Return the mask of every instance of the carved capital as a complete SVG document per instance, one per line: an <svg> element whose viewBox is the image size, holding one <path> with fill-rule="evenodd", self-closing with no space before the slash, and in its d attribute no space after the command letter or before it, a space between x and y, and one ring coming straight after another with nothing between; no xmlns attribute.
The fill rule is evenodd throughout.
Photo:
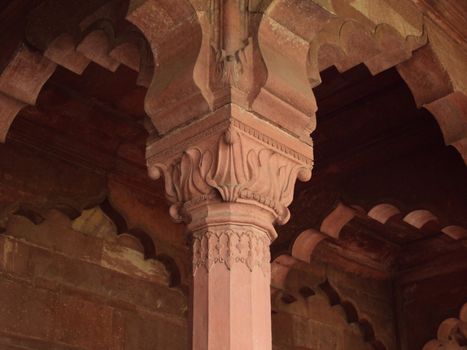
<svg viewBox="0 0 467 350"><path fill-rule="evenodd" d="M292 201L295 182L297 178L303 181L309 180L311 176L312 160L312 147L250 113L233 105L228 105L200 120L176 131L147 146L147 159L150 176L155 179L163 175L165 179L165 188L167 197L172 204L170 212L173 218L179 222L184 221L188 223L192 221L193 211L206 203L238 203L260 208L270 213L272 218L270 225L274 223L284 224L289 218L288 206Z"/></svg>

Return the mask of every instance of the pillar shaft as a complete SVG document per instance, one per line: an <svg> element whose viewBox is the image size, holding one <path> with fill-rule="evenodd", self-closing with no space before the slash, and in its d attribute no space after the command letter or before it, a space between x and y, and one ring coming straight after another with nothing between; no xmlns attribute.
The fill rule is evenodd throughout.
<svg viewBox="0 0 467 350"><path fill-rule="evenodd" d="M193 273L194 293L193 298L194 315L193 350L271 350L270 299L269 295L270 281L270 260L269 247L271 240L269 232L257 225L234 223L227 221L223 223L209 224L193 232ZM260 214L258 209L246 204L236 206L235 211L243 211L252 216ZM221 215L227 210L232 210L232 206L224 203L216 203L217 208L216 213Z"/></svg>

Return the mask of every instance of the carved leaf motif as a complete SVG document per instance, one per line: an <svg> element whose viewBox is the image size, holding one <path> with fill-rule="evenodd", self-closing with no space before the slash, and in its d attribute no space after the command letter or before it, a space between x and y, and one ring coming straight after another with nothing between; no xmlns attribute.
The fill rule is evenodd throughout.
<svg viewBox="0 0 467 350"><path fill-rule="evenodd" d="M240 190L246 185L247 179L242 159L243 157L240 138L237 131L233 130L228 130L219 141L218 156L217 163L214 174L209 181L219 192L224 201L233 202L237 200Z"/></svg>
<svg viewBox="0 0 467 350"><path fill-rule="evenodd" d="M211 190L210 186L206 183L206 177L210 170L212 162L212 158L209 151L202 153L200 149L196 148L190 148L183 155L175 176L179 178L174 182L179 189L179 194L178 198L182 201L185 202L195 197L206 194Z"/></svg>
<svg viewBox="0 0 467 350"><path fill-rule="evenodd" d="M225 230L217 232L210 231L204 232L195 236L193 244L193 274L195 274L199 268L205 268L209 273L214 265L223 265L230 270L236 264L244 264L251 272L256 268L260 268L266 276L269 272L270 266L269 239L265 233L261 233L250 231Z"/></svg>
<svg viewBox="0 0 467 350"><path fill-rule="evenodd" d="M171 208L171 215L178 221L182 221L182 208L216 196L227 202L235 202L240 199L256 201L272 209L277 215L277 222L282 223L287 221L290 215L287 206L292 202L294 185L297 177L306 177L308 169L299 162L294 161L273 149L278 145L267 146L247 140L245 133L232 125L225 133L220 136L217 144L213 146L206 144L206 149L195 147L187 149L181 156L168 167L161 164L155 164L156 171L151 175L163 173L166 181L167 198L174 204Z"/></svg>

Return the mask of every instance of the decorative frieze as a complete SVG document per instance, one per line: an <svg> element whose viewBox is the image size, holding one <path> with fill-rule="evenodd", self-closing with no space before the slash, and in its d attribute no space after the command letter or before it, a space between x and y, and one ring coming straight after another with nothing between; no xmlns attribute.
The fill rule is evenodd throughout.
<svg viewBox="0 0 467 350"><path fill-rule="evenodd" d="M251 273L256 268L261 269L265 276L269 276L270 266L270 255L269 251L270 239L266 233L257 230L247 229L243 230L239 229L227 229L219 231L210 230L195 234L193 244L193 274L196 274L198 269L203 268L208 272L216 265L223 265L226 269L231 270L235 264L245 265Z"/></svg>

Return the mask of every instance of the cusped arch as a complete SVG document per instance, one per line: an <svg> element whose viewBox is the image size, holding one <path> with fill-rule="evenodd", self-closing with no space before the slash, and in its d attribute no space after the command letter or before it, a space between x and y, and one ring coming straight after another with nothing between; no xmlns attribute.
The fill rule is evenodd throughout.
<svg viewBox="0 0 467 350"><path fill-rule="evenodd" d="M404 37L393 27L385 23L380 23L373 27L369 27L352 19L335 19L318 34L310 50L310 64L314 73L312 84L314 88L321 83L319 72L334 65L340 72L344 72L362 63L375 75L408 59L412 56L412 52L426 43L427 35Z"/></svg>
<svg viewBox="0 0 467 350"><path fill-rule="evenodd" d="M342 321L355 329L359 329L359 333L362 338L362 342L367 343L373 350L386 350L387 348L382 340L377 337L373 324L368 317L362 316L354 302L341 296L328 279L321 282L315 281L308 278L303 278L299 281L294 279L294 285L284 285L285 289L275 291L272 297L274 310L281 310L286 312L287 310L302 317L310 317L314 309L309 306L308 302L315 302L320 299L324 298L329 306L329 311L335 313ZM300 273L305 274L302 270Z"/></svg>
<svg viewBox="0 0 467 350"><path fill-rule="evenodd" d="M461 226L451 224L447 225L433 213L426 209L418 209L403 213L401 209L394 204L385 202L377 204L372 207L367 211L360 207L356 206L350 206L343 203L339 202L334 209L329 212L321 221L319 231L313 230L307 230L298 235L293 245L292 252L297 252L296 254L292 253L295 258L305 261L309 261L307 257L315 249L314 242L319 242L323 239L339 239L343 230L352 220L356 219L373 220L383 225L391 225L395 223L403 224L417 230L422 234L441 232L455 240L461 240L467 237L467 229Z"/></svg>
<svg viewBox="0 0 467 350"><path fill-rule="evenodd" d="M445 56L442 63L438 57L445 45L439 34L433 29L427 30L422 13L410 2L398 2L400 13L392 4L385 0L347 2L342 0L310 1L306 6L303 1L297 0L287 6L284 0L265 1L264 10L265 14L259 29L259 40L261 49L268 71L268 78L255 103L260 114L268 108L283 108L283 106L262 103L267 92L273 92L282 99L281 103L296 105L301 113L289 114L298 120L308 120L308 132L316 128L314 115L318 107L313 94L309 89L321 84L320 71L335 65L339 71L343 72L361 63L365 64L373 75L395 66L412 91L418 106L428 109L435 117L443 134L446 145L454 145L467 163L467 101L465 88L466 84L459 73L465 70L465 57L455 60Z"/></svg>
<svg viewBox="0 0 467 350"><path fill-rule="evenodd" d="M467 345L467 302L461 308L458 318L449 318L443 321L439 326L437 332L436 339L431 340L424 345L423 350L464 350Z"/></svg>
<svg viewBox="0 0 467 350"><path fill-rule="evenodd" d="M32 13L31 19L27 26L27 38L40 51L36 51L25 45L21 45L0 75L0 142L4 142L9 128L15 117L22 108L28 105L34 105L42 87L54 72L58 64L80 75L92 61L111 71L115 71L121 63L139 72L137 84L149 87L146 102L146 110L159 132L164 133L175 125L170 123L184 123L175 117L174 111L169 108L170 104L175 105L174 99L180 98L188 102L195 99L205 108L204 99L198 99L199 89L193 84L193 68L199 48L200 38L199 25L195 19L196 13L188 0L178 0L178 4L175 8L173 2L149 1L133 1L122 16L122 2L97 1L91 5L95 12L76 11L84 17L70 19L70 23L56 22L40 37L35 35L34 26L42 26L41 21L35 19L34 15L41 17L48 11L52 11L54 4L59 6L58 12L68 10L51 0ZM189 113L180 113L180 118L188 118ZM170 118L161 116L161 112L170 114ZM180 86L184 87L182 92Z"/></svg>
<svg viewBox="0 0 467 350"><path fill-rule="evenodd" d="M0 233L9 241L21 240L42 248L60 252L70 258L87 263L92 263L117 272L130 275L179 289L180 274L174 260L167 256L158 256L150 257L146 256L144 244L144 237L136 237L134 232L118 234L116 226L110 218L106 216L99 206L86 209L78 213L74 213L70 216L69 208L60 207L40 211L36 211L25 204L9 216L6 227L1 229Z"/></svg>
<svg viewBox="0 0 467 350"><path fill-rule="evenodd" d="M120 55L111 56L113 46L116 41L120 47L125 44L135 47L131 40L114 39L115 31L110 22L106 22L106 26L98 28L92 27L83 32L79 40L67 32L61 34L51 40L49 45L42 54L30 48L26 45L20 45L18 49L0 75L0 142L5 142L8 131L14 119L21 109L28 105L35 105L38 96L43 86L55 71L57 66L62 66L77 74L82 74L91 61L96 63L111 71L115 71L122 62L134 69L136 61L130 62L127 55L123 54L120 49ZM143 84L147 84L148 74L152 73L152 61L148 57L141 34L137 39L141 44L136 48L144 53L145 60L139 59L137 71L143 72L137 80ZM127 36L128 39L133 39L138 36Z"/></svg>
<svg viewBox="0 0 467 350"><path fill-rule="evenodd" d="M26 203L20 203L11 207L8 213L4 213L5 218L1 220L6 222L5 227L1 228L2 233L16 235L24 235L34 238L34 233L23 229L15 230L17 218L24 219L39 230L46 229L52 225L62 226L99 239L127 250L132 251L138 266L146 266L149 272L154 264L161 264L166 272L166 277L169 287L181 288L183 276L179 261L162 250L158 251L152 237L142 229L134 227L128 228L126 220L120 213L113 208L106 198L100 205L85 208L69 203L60 202L52 203L42 208ZM42 243L66 245L65 241L57 244L57 240L66 240L66 237L59 236L53 232L51 237L37 237ZM50 238L50 243L46 242Z"/></svg>
<svg viewBox="0 0 467 350"><path fill-rule="evenodd" d="M319 244L328 239L335 239L335 238L322 232L312 229L308 229L299 234L292 245L291 251L291 255L283 254L275 258L271 264L271 274L272 278L271 282L273 299L274 303L283 303L287 305L295 304L294 309L302 309L307 310L307 306L301 305L306 299L311 298L316 295L324 295L327 299L330 306L339 308L341 314L344 319L349 325L353 324L357 325L361 332L364 341L369 344L374 350L385 350L386 347L382 341L377 338L374 328L370 320L359 313L355 303L342 297L325 275L318 274L313 277L297 277L304 274L303 267L311 262L313 253L319 248ZM327 217L337 215L339 223L339 227L350 220L348 215L342 215L342 211L346 212L345 207L341 203L341 207L336 210ZM341 230L337 231L337 235Z"/></svg>
<svg viewBox="0 0 467 350"><path fill-rule="evenodd" d="M402 63L397 66L398 71L409 87L419 108L426 108L435 118L441 130L446 145L451 145L456 148L463 158L467 164L467 91L458 80L463 78L457 77L453 77L457 70L465 70L465 62L451 63L456 66L451 70L446 69L446 63L443 63L436 52L433 43L430 44L416 51L411 59Z"/></svg>
<svg viewBox="0 0 467 350"><path fill-rule="evenodd" d="M352 301L342 298L337 291L328 280L327 280L318 286L328 298L331 306L338 306L342 309L345 316L346 322L350 324L354 323L358 324L363 336L365 342L370 343L374 350L386 350L386 347L381 340L377 338L373 325L367 318L360 316L356 306Z"/></svg>
<svg viewBox="0 0 467 350"><path fill-rule="evenodd" d="M292 116L298 120L308 120L306 131L311 132L315 127L314 115L317 109L312 89L321 83L320 70L335 64L342 72L364 62L374 75L409 58L414 50L424 45L427 39L420 23L408 30L408 26L399 26L383 1L377 1L380 8L388 13L388 18L372 18L372 13L366 13L364 4L350 4L344 1L314 1L296 0L292 2L283 0L274 0L263 3L264 15L259 28L258 39L262 54L268 70L268 78L253 106L257 110L268 115L269 109L276 108L284 109L284 105L294 105L297 110ZM267 93L273 93L278 98L277 103L265 105Z"/></svg>
<svg viewBox="0 0 467 350"><path fill-rule="evenodd" d="M108 198L99 205L103 212L116 224L119 240L121 239L136 247L142 253L143 253L146 259L154 259L162 263L169 273L169 287L179 287L188 280L189 274L180 258L172 255L169 252L162 248L158 241L149 234L147 230L139 227L129 226L131 221L123 214L123 211L119 211L113 203L111 198Z"/></svg>

